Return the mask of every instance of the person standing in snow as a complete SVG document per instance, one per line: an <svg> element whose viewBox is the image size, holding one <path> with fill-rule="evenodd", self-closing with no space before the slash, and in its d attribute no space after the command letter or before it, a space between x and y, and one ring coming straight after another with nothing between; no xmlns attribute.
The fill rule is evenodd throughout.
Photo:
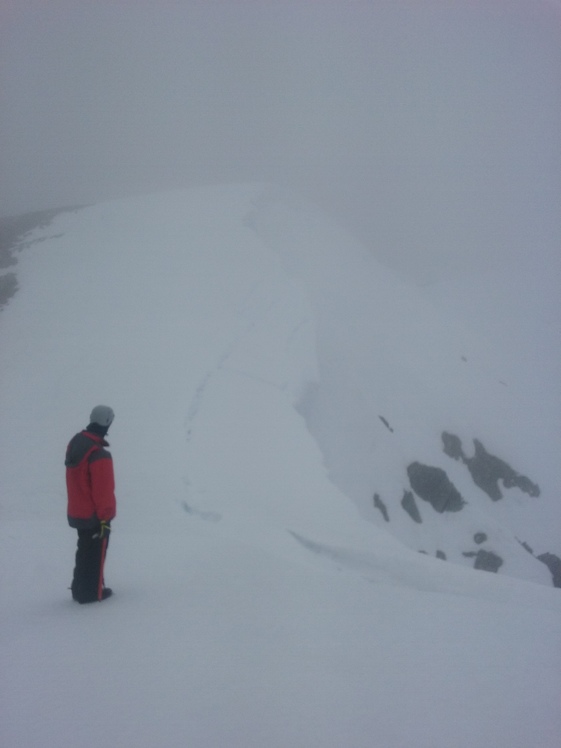
<svg viewBox="0 0 561 748"><path fill-rule="evenodd" d="M109 406L99 405L92 410L88 427L73 437L67 447L65 463L68 500L68 509L67 513L69 525L77 530L78 536L74 573L71 588L73 599L81 604L104 600L112 595L112 590L104 585L103 571L106 552L111 528L110 524L116 513L113 464L111 455L106 449L109 445L105 437L114 418L114 411Z"/></svg>

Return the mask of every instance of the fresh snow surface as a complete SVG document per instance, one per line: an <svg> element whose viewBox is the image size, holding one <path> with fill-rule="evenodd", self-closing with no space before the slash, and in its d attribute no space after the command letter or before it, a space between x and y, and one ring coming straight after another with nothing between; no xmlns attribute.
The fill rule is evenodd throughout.
<svg viewBox="0 0 561 748"><path fill-rule="evenodd" d="M539 551L558 551L558 464L534 440L537 433L551 448L560 446L554 416L528 395L531 385L511 360L470 326L458 327L315 211L259 185L235 185L125 200L62 214L48 227L33 232L16 268L20 290L0 314L1 595L1 748L89 748L103 744L116 748L469 748L558 748L561 734L561 593L551 585L546 568L517 546L519 534ZM443 427L459 435L467 448L473 436L541 484L541 504L521 494L507 505L470 494L468 519L450 518L448 531L457 537L483 519L496 528L496 546L510 559L504 574L490 574L439 560L419 553L410 526L397 520L387 530L370 505L374 489L387 496L404 489L404 467L413 459L446 466L462 493L471 490L461 467L442 455L439 437ZM109 403L117 414L109 435L116 473L118 507L105 574L116 595L102 605L78 606L69 597L76 533L66 525L63 456L69 437L85 426L92 405ZM379 414L391 421L393 435L380 423ZM399 450L388 438L399 433Z"/></svg>

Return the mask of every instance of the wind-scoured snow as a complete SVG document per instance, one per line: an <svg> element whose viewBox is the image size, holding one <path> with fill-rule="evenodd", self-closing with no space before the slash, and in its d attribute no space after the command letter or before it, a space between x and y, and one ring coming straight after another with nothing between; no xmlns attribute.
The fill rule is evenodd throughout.
<svg viewBox="0 0 561 748"><path fill-rule="evenodd" d="M454 321L313 208L263 185L233 185L124 200L65 213L26 237L30 245L17 256L18 291L0 314L1 581L1 744L7 748L90 747L104 741L113 748L238 746L242 748L481 748L490 746L557 748L561 731L558 698L561 687L560 595L546 567L519 544L524 539L536 553L558 552L558 467L539 441L559 447L554 417L536 401L512 356L470 323ZM63 458L68 439L87 424L90 408L99 403L111 404L117 416L109 434L116 474L118 507L107 560L106 579L116 596L101 605L77 606L69 596L76 533L67 527ZM441 430L458 434L468 452L475 437L541 486L539 498L515 489L495 503L474 485L465 466L442 453ZM415 460L444 467L468 504L458 514L439 515L421 500L422 532L405 512L395 513L407 481L406 466ZM475 570L461 551L483 524L505 562L498 575ZM371 503L375 491L387 502L392 517L387 524ZM452 564L433 557L445 545Z"/></svg>

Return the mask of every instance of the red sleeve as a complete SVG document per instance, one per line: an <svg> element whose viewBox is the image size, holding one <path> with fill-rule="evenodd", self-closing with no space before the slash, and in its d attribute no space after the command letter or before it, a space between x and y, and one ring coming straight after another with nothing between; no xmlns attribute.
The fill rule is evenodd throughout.
<svg viewBox="0 0 561 748"><path fill-rule="evenodd" d="M90 463L90 471L93 501L98 519L102 521L110 521L115 517L116 513L115 487L112 458L109 453L105 452Z"/></svg>

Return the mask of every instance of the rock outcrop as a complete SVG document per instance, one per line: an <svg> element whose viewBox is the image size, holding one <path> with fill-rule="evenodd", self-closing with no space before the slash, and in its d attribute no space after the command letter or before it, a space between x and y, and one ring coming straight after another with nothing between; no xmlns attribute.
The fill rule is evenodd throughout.
<svg viewBox="0 0 561 748"><path fill-rule="evenodd" d="M401 503L402 508L406 511L413 520L414 521L419 524L422 523L422 519L414 497L413 493L409 491L405 491Z"/></svg>
<svg viewBox="0 0 561 748"><path fill-rule="evenodd" d="M515 470L503 460L487 452L482 442L477 439L473 440L475 451L474 457L467 457L464 452L461 441L456 435L442 432L443 452L455 460L463 462L467 467L475 484L480 488L494 501L502 499L503 495L499 484L500 480L505 488L517 487L529 496L536 497L540 495L539 486L526 477Z"/></svg>
<svg viewBox="0 0 561 748"><path fill-rule="evenodd" d="M476 552L466 552L462 555L466 557L475 557L474 568L488 571L496 573L503 564L503 559L491 551L481 549Z"/></svg>
<svg viewBox="0 0 561 748"><path fill-rule="evenodd" d="M465 502L459 492L452 483L443 469L414 462L408 466L407 471L411 487L417 496L431 505L438 513L460 511L465 504Z"/></svg>

